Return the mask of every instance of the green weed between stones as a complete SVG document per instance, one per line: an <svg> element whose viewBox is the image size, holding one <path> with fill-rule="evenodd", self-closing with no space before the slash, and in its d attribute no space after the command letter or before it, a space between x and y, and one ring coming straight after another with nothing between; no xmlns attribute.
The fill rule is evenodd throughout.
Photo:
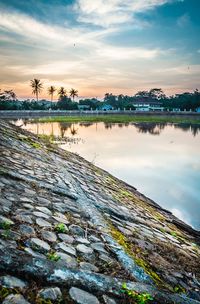
<svg viewBox="0 0 200 304"><path fill-rule="evenodd" d="M10 229L5 229L1 234L1 236L5 239L9 239L11 234L11 233Z"/></svg>
<svg viewBox="0 0 200 304"><path fill-rule="evenodd" d="M1 286L0 287L0 303L4 302L3 301L8 295L13 294L17 294L20 292L16 289L14 288L10 289L12 288L8 288Z"/></svg>
<svg viewBox="0 0 200 304"><path fill-rule="evenodd" d="M186 293L186 290L182 287L179 285L174 287L174 292L177 293Z"/></svg>
<svg viewBox="0 0 200 304"><path fill-rule="evenodd" d="M42 148L41 144L38 142L33 141L32 139L24 135L20 134L19 136L19 140L23 142L36 149L38 149Z"/></svg>
<svg viewBox="0 0 200 304"><path fill-rule="evenodd" d="M50 252L48 253L47 254L47 258L52 261L56 261L60 260L60 256L59 256L54 252Z"/></svg>
<svg viewBox="0 0 200 304"><path fill-rule="evenodd" d="M175 236L173 237L177 237L177 233L174 231L170 231L170 235Z"/></svg>
<svg viewBox="0 0 200 304"><path fill-rule="evenodd" d="M8 295L12 293L12 291L7 288L3 287L0 287L0 302L4 300Z"/></svg>
<svg viewBox="0 0 200 304"><path fill-rule="evenodd" d="M56 225L55 224L54 230L60 233L63 233L67 231L67 229L65 225L66 224L60 223Z"/></svg>
<svg viewBox="0 0 200 304"><path fill-rule="evenodd" d="M129 297L131 298L136 302L134 303L140 304L144 304L148 303L148 302L153 300L153 298L150 294L146 293L138 293L133 290L128 289L126 283L124 283L122 284L122 288L121 292L125 294Z"/></svg>
<svg viewBox="0 0 200 304"><path fill-rule="evenodd" d="M5 220L4 222L0 223L0 228L2 228L6 230L9 230L12 224L9 220Z"/></svg>

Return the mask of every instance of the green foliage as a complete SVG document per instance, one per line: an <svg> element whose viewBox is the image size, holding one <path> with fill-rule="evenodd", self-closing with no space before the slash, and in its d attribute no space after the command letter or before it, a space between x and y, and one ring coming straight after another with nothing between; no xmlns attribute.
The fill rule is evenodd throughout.
<svg viewBox="0 0 200 304"><path fill-rule="evenodd" d="M32 88L33 89L32 92L36 97L36 98L38 102L38 96L41 91L42 91L43 87L43 85L39 79L34 79L30 81L30 85Z"/></svg>
<svg viewBox="0 0 200 304"><path fill-rule="evenodd" d="M154 102L158 103L167 110L172 111L173 108L182 110L182 111L186 109L187 111L191 110L195 111L200 105L200 93L197 89L193 92L185 92L181 94L176 94L173 96L167 97L164 93L161 88L154 88L148 91L141 91L137 92L134 96L130 96L121 94L119 95L114 95L111 93L106 93L104 98L104 102L100 102L95 98L87 99L83 99L79 101L79 105L87 105L93 109L100 109L104 104L109 105L115 109L128 110L130 109L135 110L134 104L137 104L139 102L143 102L147 103ZM6 91L0 91L0 110L45 110L49 109L74 110L78 110L78 104L72 101L67 95L66 89L62 87L58 90L59 100L58 102L52 102L55 89L52 85L49 89L48 87L48 92L51 97L51 102L47 100L38 100L38 96L42 89L43 89L43 85L39 79L32 79L31 82L31 86L33 90L33 93L36 97L37 101L33 100L29 100L22 101L17 99L16 94L12 90ZM78 91L71 88L70 95L73 99L78 95Z"/></svg>
<svg viewBox="0 0 200 304"><path fill-rule="evenodd" d="M5 220L4 222L0 223L0 228L2 228L6 230L10 229L10 228L12 224L9 220Z"/></svg>
<svg viewBox="0 0 200 304"><path fill-rule="evenodd" d="M48 253L47 254L47 258L52 261L56 261L60 260L60 256L59 256L54 252L50 252Z"/></svg>
<svg viewBox="0 0 200 304"><path fill-rule="evenodd" d="M33 141L33 139L28 137L24 135L19 134L21 135L19 135L19 140L21 140L23 142L36 149L40 149L42 147L40 143L38 142Z"/></svg>
<svg viewBox="0 0 200 304"><path fill-rule="evenodd" d="M10 229L8 229L4 230L1 234L1 236L5 239L11 238L10 237Z"/></svg>
<svg viewBox="0 0 200 304"><path fill-rule="evenodd" d="M72 101L71 98L70 98L66 96L61 96L58 101L57 104L57 109L64 110L77 110L78 108L77 103Z"/></svg>
<svg viewBox="0 0 200 304"><path fill-rule="evenodd" d="M178 285L174 287L174 292L177 293L185 293L186 291L182 286Z"/></svg>
<svg viewBox="0 0 200 304"><path fill-rule="evenodd" d="M177 233L174 231L170 231L170 234L175 237L177 237Z"/></svg>
<svg viewBox="0 0 200 304"><path fill-rule="evenodd" d="M0 301L3 301L11 292L8 288L2 287L0 285Z"/></svg>
<svg viewBox="0 0 200 304"><path fill-rule="evenodd" d="M42 148L41 147L41 145L39 143L35 142L31 142L30 144L33 148L38 149Z"/></svg>
<svg viewBox="0 0 200 304"><path fill-rule="evenodd" d="M3 301L8 295L13 294L18 294L19 292L20 291L16 288L9 288L1 286L0 287L0 303L4 302Z"/></svg>
<svg viewBox="0 0 200 304"><path fill-rule="evenodd" d="M54 230L60 233L63 233L67 231L66 225L62 223L58 223L60 224L55 225L54 229L56 229Z"/></svg>
<svg viewBox="0 0 200 304"><path fill-rule="evenodd" d="M139 293L133 290L128 289L127 285L125 284L127 283L123 283L122 285L122 289L121 292L125 294L129 297L133 299L134 299L135 303L140 304L144 304L148 303L148 302L153 300L153 298L150 294L146 293Z"/></svg>

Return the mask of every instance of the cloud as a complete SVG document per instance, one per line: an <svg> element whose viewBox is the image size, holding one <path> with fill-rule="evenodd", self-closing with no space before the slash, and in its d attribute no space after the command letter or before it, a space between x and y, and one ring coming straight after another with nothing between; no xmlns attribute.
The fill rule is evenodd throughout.
<svg viewBox="0 0 200 304"><path fill-rule="evenodd" d="M14 33L21 36L21 37L26 38L28 43L37 42L42 42L42 45L51 44L51 47L57 46L56 47L69 45L73 46L75 42L83 45L87 45L91 44L91 42L95 43L95 39L100 38L107 34L112 32L112 29L100 30L102 31L97 30L89 31L79 28L74 27L70 27L67 25L63 26L58 26L38 21L30 16L21 13L13 12L9 12L1 9L0 14L0 30L4 32L4 40L6 33ZM53 45L52 42L57 43L56 45Z"/></svg>
<svg viewBox="0 0 200 304"><path fill-rule="evenodd" d="M105 57L112 60L133 60L142 58L145 59L151 59L157 57L160 53L161 52L157 49L134 48L132 47L118 47L108 46L101 49L98 49L97 54L101 57Z"/></svg>
<svg viewBox="0 0 200 304"><path fill-rule="evenodd" d="M179 65L179 66L159 69L155 69L155 73L171 75L199 75L200 73L200 65L196 64L195 66L194 64L189 66L187 65Z"/></svg>
<svg viewBox="0 0 200 304"><path fill-rule="evenodd" d="M97 0L93 1L89 0L77 0L76 5L75 3L74 8L78 15L78 20L81 22L88 23L104 27L108 27L114 25L126 23L132 21L137 23L137 19L135 15L138 13L146 11L170 2L171 0L130 0L123 1L119 0Z"/></svg>

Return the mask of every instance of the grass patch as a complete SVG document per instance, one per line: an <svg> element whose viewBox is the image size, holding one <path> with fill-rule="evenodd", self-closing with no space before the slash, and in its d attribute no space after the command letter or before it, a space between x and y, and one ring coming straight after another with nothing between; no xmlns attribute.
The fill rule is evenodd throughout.
<svg viewBox="0 0 200 304"><path fill-rule="evenodd" d="M47 254L47 258L52 261L56 261L55 262L59 260L60 260L60 256L59 256L54 252L50 252L48 253Z"/></svg>
<svg viewBox="0 0 200 304"><path fill-rule="evenodd" d="M67 230L67 228L65 224L61 223L57 224L56 224L54 228L54 230L58 232L59 233L65 233Z"/></svg>
<svg viewBox="0 0 200 304"><path fill-rule="evenodd" d="M129 297L133 299L135 303L140 304L144 304L148 303L153 300L153 298L150 294L146 293L138 293L133 290L128 289L126 283L123 283L122 286L122 293L126 294Z"/></svg>
<svg viewBox="0 0 200 304"><path fill-rule="evenodd" d="M19 134L18 137L19 140L24 143L28 144L30 146L35 149L39 149L42 148L42 147L40 143L33 140L33 139L22 134Z"/></svg>
<svg viewBox="0 0 200 304"><path fill-rule="evenodd" d="M137 114L125 115L113 114L101 115L91 114L87 116L86 115L74 116L64 116L46 117L40 118L33 121L46 122L70 122L68 123L75 122L95 122L116 123L126 123L130 122L137 123L143 122L152 123L191 123L200 124L200 118L192 118L188 116L189 117L181 117L166 115L157 115L159 116L153 115L143 115Z"/></svg>

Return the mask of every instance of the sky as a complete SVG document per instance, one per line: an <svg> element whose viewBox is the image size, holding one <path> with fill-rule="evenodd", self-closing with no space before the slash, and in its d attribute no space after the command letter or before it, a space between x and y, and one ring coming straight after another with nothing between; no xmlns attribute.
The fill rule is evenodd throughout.
<svg viewBox="0 0 200 304"><path fill-rule="evenodd" d="M162 88L167 95L200 89L200 0L63 0L0 0L0 62L1 66L0 81L1 90L13 89L19 98L33 98L30 82L34 77L42 80L43 88L40 98L48 98L47 89L51 84L57 87L63 86L69 91L72 87L79 91L79 98L86 97L103 97L105 93L134 95L138 91L157 87Z"/></svg>

